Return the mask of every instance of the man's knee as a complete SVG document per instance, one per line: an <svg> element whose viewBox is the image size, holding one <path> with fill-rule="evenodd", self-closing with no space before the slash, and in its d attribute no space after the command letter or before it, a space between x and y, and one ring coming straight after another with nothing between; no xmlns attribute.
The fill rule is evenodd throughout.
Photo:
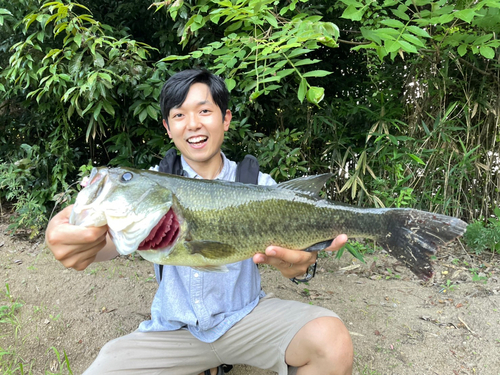
<svg viewBox="0 0 500 375"><path fill-rule="evenodd" d="M292 341L286 353L287 363L296 367L306 366L321 369L322 373L341 374L351 374L353 362L353 347L351 338L347 329L340 319L332 317L322 317L313 320L306 324L297 334Z"/></svg>
<svg viewBox="0 0 500 375"><path fill-rule="evenodd" d="M352 368L353 356L353 347L350 335L347 329L340 319L332 317L324 317L316 319L317 326L314 328L317 334L315 336L316 346L318 355L325 358L328 361L338 366L347 366L348 368Z"/></svg>

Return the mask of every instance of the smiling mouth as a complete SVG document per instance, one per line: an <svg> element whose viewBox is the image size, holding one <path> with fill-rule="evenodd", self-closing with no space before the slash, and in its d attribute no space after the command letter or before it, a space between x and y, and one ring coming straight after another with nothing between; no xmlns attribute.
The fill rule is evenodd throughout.
<svg viewBox="0 0 500 375"><path fill-rule="evenodd" d="M207 141L208 139L208 137L206 136L194 136L196 137L192 137L186 140L190 144L201 144Z"/></svg>

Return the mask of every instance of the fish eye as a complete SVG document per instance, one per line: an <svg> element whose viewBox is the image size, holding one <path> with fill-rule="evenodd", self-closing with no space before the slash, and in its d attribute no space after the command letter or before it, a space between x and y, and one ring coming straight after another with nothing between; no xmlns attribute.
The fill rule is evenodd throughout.
<svg viewBox="0 0 500 375"><path fill-rule="evenodd" d="M132 180L133 176L133 174L129 172L125 172L121 177L121 181L124 182L128 182Z"/></svg>

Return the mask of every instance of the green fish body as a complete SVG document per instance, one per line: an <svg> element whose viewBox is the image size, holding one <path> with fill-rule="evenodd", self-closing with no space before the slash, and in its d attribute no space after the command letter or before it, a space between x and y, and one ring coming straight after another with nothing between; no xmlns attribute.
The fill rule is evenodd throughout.
<svg viewBox="0 0 500 375"><path fill-rule="evenodd" d="M193 179L156 172L126 168L95 168L90 177L90 183L79 193L69 223L86 226L108 225L110 234L119 252L125 255L137 250L146 259L154 263L195 267L207 270L221 270L227 264L243 260L264 252L267 246L275 245L290 249L313 251L322 250L339 234L344 233L351 237L372 239L405 264L419 277L428 278L433 275L429 256L434 254L439 246L465 233L466 223L457 218L411 209L383 209L361 208L339 204L319 198L318 194L330 174L300 178L272 186L261 186L214 180Z"/></svg>

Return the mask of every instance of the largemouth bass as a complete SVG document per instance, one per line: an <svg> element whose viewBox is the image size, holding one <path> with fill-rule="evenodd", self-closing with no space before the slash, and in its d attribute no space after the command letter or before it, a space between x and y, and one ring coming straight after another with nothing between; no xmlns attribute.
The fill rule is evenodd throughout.
<svg viewBox="0 0 500 375"><path fill-rule="evenodd" d="M214 180L193 179L156 172L129 168L102 168L93 168L87 186L79 192L70 219L71 224L86 226L101 226L107 224L113 241L120 254L127 255L137 250L142 257L157 264L187 266L215 271L227 269L225 265L249 258L258 253L264 253L267 246L274 245L297 250L317 251L326 248L338 234L344 233L351 237L372 239L423 279L431 278L433 272L429 256L435 254L438 247L463 234L467 224L460 219L413 209L385 209L363 208L340 204L319 198L319 192L331 174L299 178L273 186L261 186Z"/></svg>

